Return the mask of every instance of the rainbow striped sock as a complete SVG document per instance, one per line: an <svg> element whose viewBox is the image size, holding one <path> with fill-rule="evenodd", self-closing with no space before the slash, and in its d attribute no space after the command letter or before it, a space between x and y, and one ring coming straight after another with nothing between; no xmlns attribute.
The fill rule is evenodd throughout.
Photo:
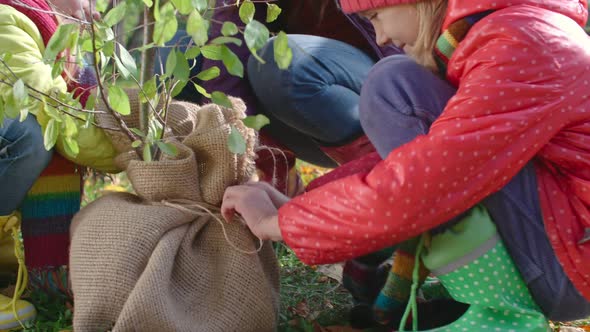
<svg viewBox="0 0 590 332"><path fill-rule="evenodd" d="M69 237L69 228L73 215L79 211L81 198L81 175L76 169L76 165L55 153L53 158L48 167L43 172L27 195L20 208L22 216L22 231L25 250L25 260L29 270L44 269L68 265Z"/></svg>

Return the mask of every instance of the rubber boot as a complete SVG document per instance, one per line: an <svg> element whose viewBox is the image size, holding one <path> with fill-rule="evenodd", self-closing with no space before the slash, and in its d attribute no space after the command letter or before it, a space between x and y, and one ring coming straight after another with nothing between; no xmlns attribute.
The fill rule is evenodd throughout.
<svg viewBox="0 0 590 332"><path fill-rule="evenodd" d="M550 331L548 322L540 309L534 301L525 283L508 253L486 209L478 205L471 210L463 220L442 233L432 236L425 247L426 252L422 256L424 264L441 281L452 297L456 300L470 305L469 309L456 321L448 325L427 331L502 331L527 332Z"/></svg>
<svg viewBox="0 0 590 332"><path fill-rule="evenodd" d="M24 250L20 236L20 232L21 218L19 213L15 212L9 215L0 216L0 250L2 250L0 267L14 269L17 273L17 280L12 298L0 294L0 330L6 330L24 327L24 323L34 320L36 316L36 311L34 306L30 302L19 299L27 286L28 276L24 260Z"/></svg>

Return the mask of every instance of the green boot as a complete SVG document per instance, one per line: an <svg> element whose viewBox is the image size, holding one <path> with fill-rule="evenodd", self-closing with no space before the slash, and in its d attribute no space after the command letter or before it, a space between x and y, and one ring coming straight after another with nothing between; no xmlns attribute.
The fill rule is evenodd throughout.
<svg viewBox="0 0 590 332"><path fill-rule="evenodd" d="M471 305L466 313L456 321L448 325L428 331L444 332L471 331L496 331L533 332L550 331L547 319L534 301L527 287L500 238L492 221L485 208L478 206L470 211L468 216L459 223L440 234L434 235L425 246L426 253L422 255L423 263L441 281L454 300Z"/></svg>

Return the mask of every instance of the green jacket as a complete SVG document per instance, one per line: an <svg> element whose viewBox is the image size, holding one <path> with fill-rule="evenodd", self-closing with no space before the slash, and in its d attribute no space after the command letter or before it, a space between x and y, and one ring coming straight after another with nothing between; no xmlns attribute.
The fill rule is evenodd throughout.
<svg viewBox="0 0 590 332"><path fill-rule="evenodd" d="M51 73L51 66L43 63L42 57L45 47L41 34L33 22L27 17L12 7L0 4L0 54L11 53L13 57L7 62L13 72L26 83L38 90L47 93L56 89L65 92L67 88L66 83L61 76L53 79ZM114 164L114 159L116 152L111 142L103 130L92 126L85 128L80 127L76 140L79 146L80 153L74 157L67 155L64 150L64 139L60 136L56 144L56 150L65 157L80 165L91 167L106 172L114 172L118 171ZM35 109L29 109L30 113L35 115L43 130L50 119L40 105ZM0 94L10 93L11 87L5 84L0 84Z"/></svg>

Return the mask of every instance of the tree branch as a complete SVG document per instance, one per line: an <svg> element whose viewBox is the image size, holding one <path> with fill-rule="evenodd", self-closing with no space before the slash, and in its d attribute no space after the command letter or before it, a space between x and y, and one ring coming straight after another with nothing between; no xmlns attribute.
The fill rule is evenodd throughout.
<svg viewBox="0 0 590 332"><path fill-rule="evenodd" d="M93 47L93 64L97 77L97 82L101 98L108 110L113 116L117 121L123 132L130 138L132 142L137 140L138 138L129 128L123 120L120 114L113 110L109 103L103 86L99 74L100 71L98 65L96 42L96 34L95 30L94 21L92 17L90 17L91 21L92 49ZM139 159L142 155L140 148L134 148L134 149Z"/></svg>

